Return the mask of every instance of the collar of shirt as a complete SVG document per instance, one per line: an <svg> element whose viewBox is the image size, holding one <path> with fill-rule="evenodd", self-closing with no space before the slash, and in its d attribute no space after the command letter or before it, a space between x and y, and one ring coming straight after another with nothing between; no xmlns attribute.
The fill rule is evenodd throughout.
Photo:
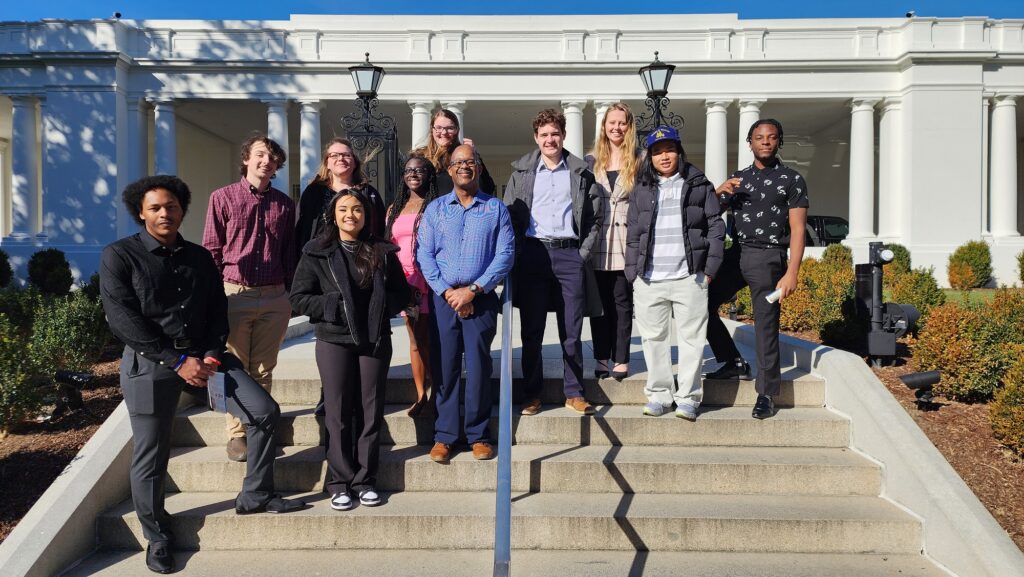
<svg viewBox="0 0 1024 577"><path fill-rule="evenodd" d="M162 244L146 230L140 231L140 238L145 249L149 252L154 253L162 249L173 253L181 249L184 245L184 240L179 232L173 247L166 247Z"/></svg>
<svg viewBox="0 0 1024 577"><path fill-rule="evenodd" d="M565 159L564 155L560 160L558 164L552 169L548 169L545 163L545 159L543 155L540 155L536 172L539 173L543 171L547 170L551 172L556 172L560 170L568 170L567 166L565 163Z"/></svg>
<svg viewBox="0 0 1024 577"><path fill-rule="evenodd" d="M767 174L775 170L784 166L781 161L777 156L771 165L766 165L763 169L759 169L755 163L751 165L753 172L763 174Z"/></svg>
<svg viewBox="0 0 1024 577"><path fill-rule="evenodd" d="M485 193L478 190L476 194L474 195L473 200L469 206L464 208L468 209L480 204L486 203L491 197ZM447 197L446 204L457 204L461 206L461 202L456 192L454 190L448 194Z"/></svg>
<svg viewBox="0 0 1024 577"><path fill-rule="evenodd" d="M663 187L668 186L673 186L677 182L683 178L678 172L669 177L658 176L659 185Z"/></svg>
<svg viewBox="0 0 1024 577"><path fill-rule="evenodd" d="M241 182L246 189L255 196L260 197L264 196L272 187L272 183L268 181L267 185L264 190L260 191L254 186L244 177L242 177Z"/></svg>

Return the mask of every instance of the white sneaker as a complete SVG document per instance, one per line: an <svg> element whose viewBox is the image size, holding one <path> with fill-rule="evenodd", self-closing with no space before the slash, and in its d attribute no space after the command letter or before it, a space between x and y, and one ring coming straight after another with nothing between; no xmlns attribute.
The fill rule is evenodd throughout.
<svg viewBox="0 0 1024 577"><path fill-rule="evenodd" d="M675 416L689 421L696 421L697 417L697 412L696 408L686 404L677 405L677 408L675 412Z"/></svg>
<svg viewBox="0 0 1024 577"><path fill-rule="evenodd" d="M643 411L642 410L643 415L657 417L663 415L666 410L664 406L658 403L650 402L644 406Z"/></svg>
<svg viewBox="0 0 1024 577"><path fill-rule="evenodd" d="M335 510L342 511L351 510L354 506L354 501L347 492L343 492L339 493L335 493L331 499L331 508Z"/></svg>

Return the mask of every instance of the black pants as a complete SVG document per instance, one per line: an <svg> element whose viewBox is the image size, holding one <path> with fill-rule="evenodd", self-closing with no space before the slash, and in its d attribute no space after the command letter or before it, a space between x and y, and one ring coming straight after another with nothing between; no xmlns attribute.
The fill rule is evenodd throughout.
<svg viewBox="0 0 1024 577"><path fill-rule="evenodd" d="M173 540L169 524L170 518L164 508L164 492L173 420L184 381L169 367L153 362L125 346L120 369L121 386L129 413L134 445L130 474L132 499L146 539L152 542ZM236 507L249 510L258 508L273 496L274 432L280 413L279 406L265 390L243 370L241 363L235 356L225 353L219 371L225 374L228 412L239 418L246 427L247 447L247 472L241 490L236 499Z"/></svg>
<svg viewBox="0 0 1024 577"><path fill-rule="evenodd" d="M718 314L719 307L730 299L745 286L750 286L754 311L757 364L758 368L755 386L758 394L774 396L780 394L781 384L779 341L780 303L767 303L765 296L773 292L787 269L787 254L784 248L758 248L734 244L725 254L724 262L709 288L709 317L707 338L717 360L721 362L730 361L741 356L732 338Z"/></svg>
<svg viewBox="0 0 1024 577"><path fill-rule="evenodd" d="M590 322L595 360L610 360L614 363L623 364L629 361L633 308L632 288L622 271L603 271L597 270L595 274L604 314L598 317L590 317Z"/></svg>
<svg viewBox="0 0 1024 577"><path fill-rule="evenodd" d="M361 346L336 344L318 340L315 349L316 360L322 383L325 405L325 424L329 440L326 449L328 469L325 487L331 494L352 491L357 492L375 485L379 459L380 432L382 427L385 399L385 384L392 351L390 335L384 335L375 353L373 344Z"/></svg>
<svg viewBox="0 0 1024 577"><path fill-rule="evenodd" d="M520 306L523 374L524 374L524 399L539 399L543 382L543 338L549 310L554 310L563 355L563 391L567 399L583 396L581 331L585 305L584 264L578 248L549 248L536 239L526 238L517 266L516 289Z"/></svg>

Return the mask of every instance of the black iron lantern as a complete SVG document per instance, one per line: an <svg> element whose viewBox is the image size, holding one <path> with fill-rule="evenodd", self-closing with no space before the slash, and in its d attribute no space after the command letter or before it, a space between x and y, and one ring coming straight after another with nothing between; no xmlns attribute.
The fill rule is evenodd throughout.
<svg viewBox="0 0 1024 577"><path fill-rule="evenodd" d="M647 98L658 99L665 97L668 92L668 88L676 66L660 61L658 56L659 52L655 51L655 60L647 66L642 67L638 72L645 86Z"/></svg>
<svg viewBox="0 0 1024 577"><path fill-rule="evenodd" d="M364 63L349 67L350 72L354 83L356 87L356 93L359 98L366 100L371 100L377 97L379 87L385 72L383 67L373 65L369 60L369 51L365 55L366 59Z"/></svg>
<svg viewBox="0 0 1024 577"><path fill-rule="evenodd" d="M637 71L645 86L647 111L636 116L638 138L642 144L645 137L658 126L666 125L678 129L682 127L684 119L668 110L670 101L667 97L669 86L676 66L659 60L659 52L655 51L655 60Z"/></svg>

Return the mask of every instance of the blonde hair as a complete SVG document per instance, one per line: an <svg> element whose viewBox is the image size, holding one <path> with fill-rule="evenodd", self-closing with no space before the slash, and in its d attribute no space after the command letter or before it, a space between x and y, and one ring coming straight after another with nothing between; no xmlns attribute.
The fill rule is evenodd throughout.
<svg viewBox="0 0 1024 577"><path fill-rule="evenodd" d="M411 155L424 156L435 168L439 172L447 171L452 151L458 146L462 144L458 136L460 128L460 123L456 114L448 109L444 108L439 108L431 117L427 145L411 151ZM433 123L439 117L444 117L451 121L454 125L456 132L451 144L446 147L439 146L433 136Z"/></svg>
<svg viewBox="0 0 1024 577"><path fill-rule="evenodd" d="M330 147L336 144L341 144L349 148L349 150L353 157L352 184L353 186L365 183L367 179L362 167L362 161L358 156L351 142L346 138L334 137L324 147L322 153L322 160L316 176L312 179L311 183L319 183L324 185L330 187L332 183L332 175L328 165L328 156Z"/></svg>
<svg viewBox="0 0 1024 577"><path fill-rule="evenodd" d="M634 115L628 105L622 102L618 102L608 106L605 112L595 142L594 152L595 160L594 172L599 178L606 179L606 167L611 158L613 144L608 139L605 128L608 116L613 111L620 111L625 113L627 126L624 140L619 147L622 164L619 171L619 179L622 183L622 189L627 197L634 186L639 168L638 147Z"/></svg>

